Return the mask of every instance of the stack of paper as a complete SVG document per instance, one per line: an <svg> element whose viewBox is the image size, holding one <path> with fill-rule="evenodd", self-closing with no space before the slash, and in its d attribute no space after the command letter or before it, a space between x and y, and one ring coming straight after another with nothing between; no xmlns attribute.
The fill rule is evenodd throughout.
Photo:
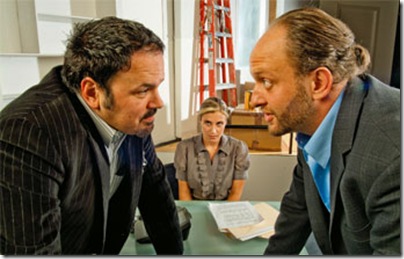
<svg viewBox="0 0 404 259"><path fill-rule="evenodd" d="M246 226L256 224L264 220L263 218L249 202L230 202L226 203L209 203L209 208L218 226L219 230L224 231L229 228Z"/></svg>
<svg viewBox="0 0 404 259"><path fill-rule="evenodd" d="M279 212L266 203L259 203L253 206L248 202L231 202L227 203L210 203L209 208L217 224L220 231L228 233L235 238L244 241L259 236L263 238L269 238L274 232L274 225Z"/></svg>
<svg viewBox="0 0 404 259"><path fill-rule="evenodd" d="M279 212L269 205L265 203L259 203L253 206L263 218L263 221L256 224L242 227L236 227L228 228L228 230L234 237L243 241L259 236L268 239L274 232L274 228L275 222L279 214Z"/></svg>

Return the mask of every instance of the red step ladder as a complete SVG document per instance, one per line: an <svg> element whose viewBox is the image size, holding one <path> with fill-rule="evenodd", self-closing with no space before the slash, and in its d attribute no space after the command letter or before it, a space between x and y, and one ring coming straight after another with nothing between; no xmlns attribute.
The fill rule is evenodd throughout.
<svg viewBox="0 0 404 259"><path fill-rule="evenodd" d="M200 104L205 98L205 92L208 91L208 97L219 96L226 102L228 106L237 107L237 95L236 76L234 58L231 17L230 8L230 0L200 0L200 15L199 38L200 42L199 61L199 86ZM208 71L208 78L205 78L205 71L206 67Z"/></svg>

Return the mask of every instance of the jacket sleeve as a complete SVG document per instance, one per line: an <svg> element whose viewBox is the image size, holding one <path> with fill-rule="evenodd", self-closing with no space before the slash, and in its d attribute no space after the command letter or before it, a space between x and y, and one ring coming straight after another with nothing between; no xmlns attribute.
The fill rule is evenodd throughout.
<svg viewBox="0 0 404 259"><path fill-rule="evenodd" d="M157 254L162 255L183 254L183 241L175 202L161 161L157 158L151 138L149 136L145 141L144 147L147 164L143 176L143 180L139 203L139 210L145 223L145 227L152 242Z"/></svg>
<svg viewBox="0 0 404 259"><path fill-rule="evenodd" d="M396 255L401 254L401 227L400 229L401 209L400 201L401 193L400 189L401 177L400 169L401 163L400 155L384 170L373 184L369 193L367 211L370 221L372 227L370 231L370 244L373 249L375 255Z"/></svg>
<svg viewBox="0 0 404 259"><path fill-rule="evenodd" d="M280 212L275 224L275 234L270 237L265 253L266 254L276 255L299 254L305 245L307 239L311 232L310 224L305 199L303 177L303 172L301 163L298 159L298 164L295 168L293 174L293 179L289 191L284 196L281 203Z"/></svg>
<svg viewBox="0 0 404 259"><path fill-rule="evenodd" d="M8 255L15 254L21 255L26 254L61 254L61 243L59 231L61 224L61 214L58 196L59 187L63 180L61 163L47 136L43 131L26 120L20 119L14 119L6 122L1 120L0 135L0 231L0 254ZM39 145L33 143L40 143Z"/></svg>

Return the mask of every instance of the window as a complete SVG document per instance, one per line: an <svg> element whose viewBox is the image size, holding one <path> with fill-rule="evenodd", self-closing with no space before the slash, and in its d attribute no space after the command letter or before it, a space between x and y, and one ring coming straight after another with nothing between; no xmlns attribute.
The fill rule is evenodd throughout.
<svg viewBox="0 0 404 259"><path fill-rule="evenodd" d="M233 0L232 5L232 18L234 31L233 33L234 37L236 69L240 71L240 81L242 84L246 81L253 81L249 71L249 59L251 51L260 37L265 31L267 27L269 5L268 0Z"/></svg>

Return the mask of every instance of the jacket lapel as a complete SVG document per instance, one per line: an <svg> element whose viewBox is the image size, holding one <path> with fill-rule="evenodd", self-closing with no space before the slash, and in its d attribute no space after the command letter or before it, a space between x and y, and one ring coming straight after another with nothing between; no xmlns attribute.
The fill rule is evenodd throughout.
<svg viewBox="0 0 404 259"><path fill-rule="evenodd" d="M98 144L94 139L90 137L90 142L92 149L94 152L96 163L98 167L98 172L94 172L94 174L98 174L98 176L100 180L102 196L103 214L103 218L102 222L104 222L103 227L103 233L104 235L103 240L103 244L105 240L106 228L107 223L106 221L108 214L109 192L110 192L109 187L110 189L110 177L109 166L108 162L103 155L101 147Z"/></svg>
<svg viewBox="0 0 404 259"><path fill-rule="evenodd" d="M94 172L94 177L99 179L100 186L95 187L101 189L102 201L102 218L99 222L103 222L103 228L102 235L104 235L97 240L102 240L101 244L105 244L106 233L108 212L110 179L109 164L108 156L104 147L104 145L101 137L97 130L95 125L85 109L73 92L69 92L69 97L78 116L81 122L81 125L86 129L88 142L89 142L90 148L93 152L93 160L88 163L95 163L95 167L99 169Z"/></svg>

